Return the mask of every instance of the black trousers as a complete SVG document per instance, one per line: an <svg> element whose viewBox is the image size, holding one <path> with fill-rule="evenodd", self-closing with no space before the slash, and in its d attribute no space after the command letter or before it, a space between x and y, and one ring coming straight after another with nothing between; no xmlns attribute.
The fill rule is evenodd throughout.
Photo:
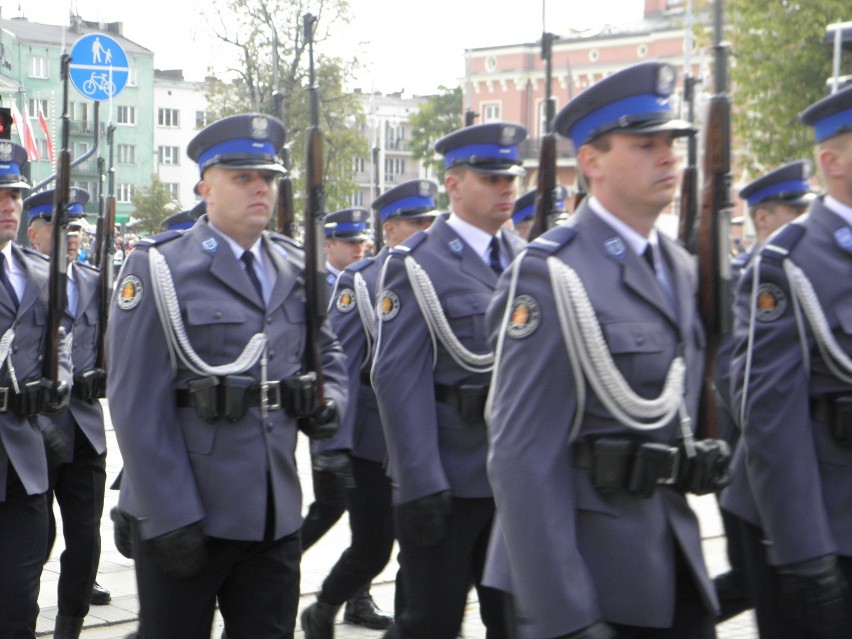
<svg viewBox="0 0 852 639"><path fill-rule="evenodd" d="M65 547L60 557L60 573L58 583L58 614L78 618L84 618L89 610L89 602L99 563L101 548L100 525L104 504L106 473L106 454L98 454L79 427L75 423L74 448L72 461L58 466L50 472L50 488L48 492L49 518L48 557L56 536L56 523L52 506L54 497L60 509Z"/></svg>
<svg viewBox="0 0 852 639"><path fill-rule="evenodd" d="M299 598L301 550L298 533L273 541L251 542L212 538L208 540L209 561L199 574L186 579L176 579L165 574L147 550L147 543L139 538L138 527L133 525L133 545L140 605L140 628L144 628L144 636L159 639L209 639L217 600L224 621L228 639L293 639Z"/></svg>
<svg viewBox="0 0 852 639"><path fill-rule="evenodd" d="M390 558L394 541L393 510L391 500L391 484L381 463L355 457L351 457L352 470L355 487L347 491L347 504L351 534L351 546L345 550L324 581L318 598L324 602L336 605L342 604L362 590L383 570Z"/></svg>
<svg viewBox="0 0 852 639"><path fill-rule="evenodd" d="M404 608L384 637L388 639L455 639L461 627L470 588L474 586L478 591L481 618L486 627L486 639L504 639L508 637L503 592L480 584L495 509L493 498L474 499L452 498L451 512L446 519L446 536L435 546L422 546L411 541L400 526L396 510L394 516L401 553L402 579L405 595Z"/></svg>
<svg viewBox="0 0 852 639"><path fill-rule="evenodd" d="M48 508L45 494L28 495L12 465L8 462L5 500L0 502L0 636L4 639L29 639L35 637L36 622L39 610L38 599L42 569L47 550Z"/></svg>
<svg viewBox="0 0 852 639"><path fill-rule="evenodd" d="M340 493L325 501L314 501L310 506L307 514L304 519L301 531L301 543L303 552L316 543L342 516L346 508L346 490L341 486ZM315 487L317 480L315 472L312 476Z"/></svg>

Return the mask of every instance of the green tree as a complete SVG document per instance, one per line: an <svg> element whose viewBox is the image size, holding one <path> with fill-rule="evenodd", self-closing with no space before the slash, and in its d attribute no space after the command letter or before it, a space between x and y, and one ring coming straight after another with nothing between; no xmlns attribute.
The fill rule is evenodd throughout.
<svg viewBox="0 0 852 639"><path fill-rule="evenodd" d="M180 204L167 189L164 183L160 181L157 175L153 175L148 186L137 189L133 194L131 200L135 210L131 216L135 221L134 232L140 235L156 233L161 230L160 224L165 218L179 210Z"/></svg>
<svg viewBox="0 0 852 639"><path fill-rule="evenodd" d="M246 112L260 112L280 116L286 125L296 218L302 218L304 196L304 169L306 132L310 124L310 100L307 44L304 37L303 15L308 12L308 3L302 1L280 2L276 0L216 0L208 21L213 32L223 46L223 57L216 62L224 68L212 69L206 85L207 96L214 118ZM349 22L349 3L345 0L321 0L310 4L311 10L318 18L314 35L314 59L320 111L320 125L324 138L326 210L330 211L348 206L351 195L356 191L353 168L354 158L367 152L367 140L363 135L364 113L355 95L344 93L343 87L358 65L357 57L345 60L324 54L322 45L333 37L333 33L342 33ZM276 93L280 96L279 102L272 96Z"/></svg>
<svg viewBox="0 0 852 639"><path fill-rule="evenodd" d="M789 161L812 157L813 132L799 122L798 114L809 105L826 95L826 81L832 74L832 46L825 42L826 27L849 15L849 0L727 0L726 5L728 30L726 36L731 42L732 63L730 77L732 88L734 134L737 140L736 161L752 177ZM844 62L848 70L852 57L847 51Z"/></svg>
<svg viewBox="0 0 852 639"><path fill-rule="evenodd" d="M434 153L434 145L437 140L463 126L463 99L461 87L449 88L441 86L438 94L429 98L408 121L412 129L410 146L413 158L424 163L426 167L431 168L439 183L443 184L444 168L443 160ZM444 208L448 205L446 193L441 192L438 198L437 204L439 208Z"/></svg>

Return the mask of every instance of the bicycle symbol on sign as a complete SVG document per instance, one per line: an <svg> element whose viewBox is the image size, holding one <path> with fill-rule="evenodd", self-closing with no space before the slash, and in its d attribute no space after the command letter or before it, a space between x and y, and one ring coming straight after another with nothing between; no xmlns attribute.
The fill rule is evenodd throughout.
<svg viewBox="0 0 852 639"><path fill-rule="evenodd" d="M107 73L100 73L92 72L90 78L83 83L83 92L88 95L92 95L99 90L108 96L112 96L116 90L115 84L109 80Z"/></svg>

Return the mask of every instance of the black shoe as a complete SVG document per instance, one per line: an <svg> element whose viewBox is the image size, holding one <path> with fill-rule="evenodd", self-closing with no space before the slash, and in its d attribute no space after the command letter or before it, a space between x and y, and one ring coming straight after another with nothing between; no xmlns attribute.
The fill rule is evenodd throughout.
<svg viewBox="0 0 852 639"><path fill-rule="evenodd" d="M360 593L351 599L346 603L344 614L344 621L351 624L358 625L371 629L378 630L383 630L389 628L393 622L393 616L385 614L378 608L368 590L365 590Z"/></svg>
<svg viewBox="0 0 852 639"><path fill-rule="evenodd" d="M718 624L754 607L741 576L737 573L731 571L715 576L714 581L713 579L720 605L720 612L716 619Z"/></svg>
<svg viewBox="0 0 852 639"><path fill-rule="evenodd" d="M90 601L90 605L108 605L111 601L111 593L96 582L93 585Z"/></svg>
<svg viewBox="0 0 852 639"><path fill-rule="evenodd" d="M301 625L304 632L305 639L334 639L334 625L336 616L340 606L326 603L321 601L318 601L304 609L301 615Z"/></svg>

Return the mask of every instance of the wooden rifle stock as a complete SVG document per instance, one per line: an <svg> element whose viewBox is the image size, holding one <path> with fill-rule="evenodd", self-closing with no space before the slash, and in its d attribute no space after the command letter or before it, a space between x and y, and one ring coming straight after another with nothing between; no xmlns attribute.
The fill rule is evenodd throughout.
<svg viewBox="0 0 852 639"><path fill-rule="evenodd" d="M113 264L113 256L115 252L115 233L116 199L114 193L114 179L115 175L114 160L114 137L115 125L110 124L107 130L107 142L109 150L109 179L107 195L104 201L103 218L99 217L98 252L101 257L98 285L99 293L99 329L97 341L97 347L96 368L106 372L106 357L105 338L109 312L109 306L112 295L114 281Z"/></svg>
<svg viewBox="0 0 852 639"><path fill-rule="evenodd" d="M373 254L376 255L381 249L384 243L383 238L383 227L380 214L378 208L373 208L373 215L374 237L374 249ZM372 147L372 155L371 157L373 169L373 200L375 201L380 196L379 173L379 169L378 165L380 150L378 144Z"/></svg>
<svg viewBox="0 0 852 639"><path fill-rule="evenodd" d="M687 137L687 163L683 171L681 186L678 231L678 239L690 252L695 253L695 230L698 208L698 193L697 142L696 136L692 135ZM688 107L688 121L694 122L694 91L695 85L699 80L688 75L684 80L684 100Z"/></svg>

